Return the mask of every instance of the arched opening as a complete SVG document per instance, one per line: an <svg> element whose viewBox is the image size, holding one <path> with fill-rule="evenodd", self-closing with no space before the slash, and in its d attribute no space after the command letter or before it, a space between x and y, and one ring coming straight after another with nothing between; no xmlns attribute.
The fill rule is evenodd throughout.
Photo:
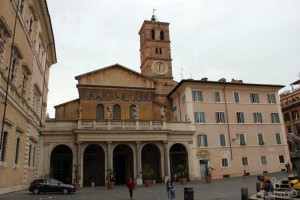
<svg viewBox="0 0 300 200"><path fill-rule="evenodd" d="M95 144L92 144L87 147L84 151L83 160L83 185L86 186L91 186L91 185L93 181L96 186L99 185L105 185L105 154L103 149L99 146Z"/></svg>
<svg viewBox="0 0 300 200"><path fill-rule="evenodd" d="M50 163L50 167L49 176L54 178L65 183L71 184L72 182L72 175L73 165L72 161L73 157L72 151L69 146L63 145L59 145L55 147L51 153Z"/></svg>
<svg viewBox="0 0 300 200"><path fill-rule="evenodd" d="M121 144L116 147L115 148L113 152L113 167L116 171L116 184L126 184L127 180L131 177L134 178L133 174L134 170L133 165L133 154L132 150L129 146L124 144Z"/></svg>
<svg viewBox="0 0 300 200"><path fill-rule="evenodd" d="M162 182L161 177L161 156L159 150L157 146L152 144L147 144L142 148L141 157L142 165L142 169L144 169L144 166L148 165L150 168L154 169L155 174L153 178L156 182Z"/></svg>
<svg viewBox="0 0 300 200"><path fill-rule="evenodd" d="M152 40L155 40L155 30L153 28L151 31L151 36Z"/></svg>
<svg viewBox="0 0 300 200"><path fill-rule="evenodd" d="M121 120L121 109L120 105L116 104L115 106L114 104L113 111L113 119L116 120Z"/></svg>
<svg viewBox="0 0 300 200"><path fill-rule="evenodd" d="M184 145L178 143L173 145L172 146L170 149L170 164L171 176L174 177L176 176L174 176L176 173L179 165L181 165L186 169L188 170L189 169L188 164L188 154L186 149Z"/></svg>
<svg viewBox="0 0 300 200"><path fill-rule="evenodd" d="M160 40L164 40L164 32L162 31L160 31Z"/></svg>
<svg viewBox="0 0 300 200"><path fill-rule="evenodd" d="M104 106L102 104L98 104L96 110L96 119L99 120L103 120L104 118Z"/></svg>

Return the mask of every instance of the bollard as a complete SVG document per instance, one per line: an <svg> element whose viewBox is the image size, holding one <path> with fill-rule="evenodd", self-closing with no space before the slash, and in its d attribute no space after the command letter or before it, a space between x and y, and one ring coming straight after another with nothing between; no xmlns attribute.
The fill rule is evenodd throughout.
<svg viewBox="0 0 300 200"><path fill-rule="evenodd" d="M187 187L184 187L184 200L194 200L193 189L193 188L189 186L185 186Z"/></svg>
<svg viewBox="0 0 300 200"><path fill-rule="evenodd" d="M248 200L249 199L248 194L248 188L246 186L242 186L241 191L241 199L244 200Z"/></svg>
<svg viewBox="0 0 300 200"><path fill-rule="evenodd" d="M94 187L94 182L91 182L91 187Z"/></svg>

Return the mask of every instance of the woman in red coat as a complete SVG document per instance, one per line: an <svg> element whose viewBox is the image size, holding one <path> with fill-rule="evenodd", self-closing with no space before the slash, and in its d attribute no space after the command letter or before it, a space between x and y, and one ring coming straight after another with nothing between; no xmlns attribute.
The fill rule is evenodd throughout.
<svg viewBox="0 0 300 200"><path fill-rule="evenodd" d="M133 178L130 178L127 184L128 190L129 188L130 199L132 199L133 191L134 189L135 191L135 184L133 180L131 179Z"/></svg>

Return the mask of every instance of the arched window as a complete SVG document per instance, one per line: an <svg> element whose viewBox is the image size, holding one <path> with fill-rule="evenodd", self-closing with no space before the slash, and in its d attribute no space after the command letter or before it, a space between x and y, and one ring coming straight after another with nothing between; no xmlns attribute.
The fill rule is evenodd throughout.
<svg viewBox="0 0 300 200"><path fill-rule="evenodd" d="M96 119L99 120L103 120L104 118L104 106L101 104L97 105L97 106L96 110L97 108L96 113Z"/></svg>
<svg viewBox="0 0 300 200"><path fill-rule="evenodd" d="M120 105L116 104L115 106L114 104L113 111L113 119L116 120L121 120L121 109Z"/></svg>
<svg viewBox="0 0 300 200"><path fill-rule="evenodd" d="M162 31L160 31L160 40L164 40L164 32Z"/></svg>
<svg viewBox="0 0 300 200"><path fill-rule="evenodd" d="M153 28L151 31L151 36L152 40L155 40L155 30Z"/></svg>

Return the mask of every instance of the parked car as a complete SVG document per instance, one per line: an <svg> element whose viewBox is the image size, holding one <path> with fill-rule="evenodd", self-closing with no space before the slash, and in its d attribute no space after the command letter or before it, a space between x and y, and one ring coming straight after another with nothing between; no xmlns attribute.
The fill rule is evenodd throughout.
<svg viewBox="0 0 300 200"><path fill-rule="evenodd" d="M64 194L75 192L76 190L73 185L65 184L55 179L43 178L41 179L37 179L33 181L30 185L29 190L31 192L33 192L33 194L38 194L41 192L61 192Z"/></svg>

